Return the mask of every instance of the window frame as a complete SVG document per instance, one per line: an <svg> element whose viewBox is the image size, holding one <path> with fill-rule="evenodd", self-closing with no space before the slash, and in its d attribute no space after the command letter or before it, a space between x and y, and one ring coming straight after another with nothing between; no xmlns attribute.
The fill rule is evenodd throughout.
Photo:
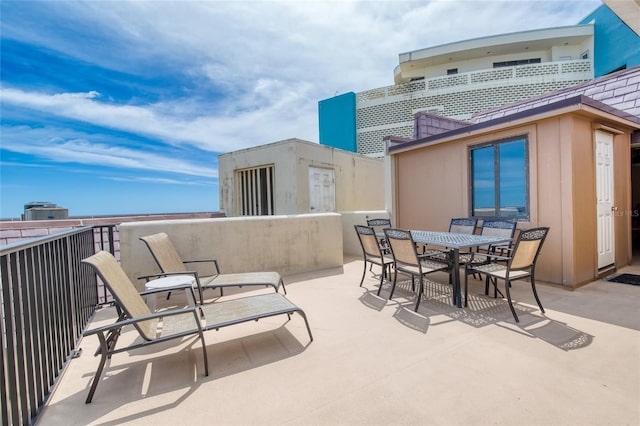
<svg viewBox="0 0 640 426"><path fill-rule="evenodd" d="M530 165L531 157L529 151L530 143L529 138L529 134L522 134L472 145L467 146L468 168L468 187L469 217L476 217L482 219L502 219L509 218L524 222L530 221L531 215L531 202ZM514 216L500 216L500 153L499 146L508 143L517 141L524 141L524 158L525 168L524 172L525 182L525 211L522 215ZM494 170L494 215L474 215L474 174L473 151L491 146L494 147L494 160L493 164Z"/></svg>
<svg viewBox="0 0 640 426"><path fill-rule="evenodd" d="M540 57L532 58L515 60L505 61L493 62L493 68L501 68L506 67L526 65L535 64L541 64L542 62Z"/></svg>
<svg viewBox="0 0 640 426"><path fill-rule="evenodd" d="M275 215L275 164L267 164L254 167L239 169L235 169L234 174L236 183L237 205L236 209L239 216L266 216Z"/></svg>

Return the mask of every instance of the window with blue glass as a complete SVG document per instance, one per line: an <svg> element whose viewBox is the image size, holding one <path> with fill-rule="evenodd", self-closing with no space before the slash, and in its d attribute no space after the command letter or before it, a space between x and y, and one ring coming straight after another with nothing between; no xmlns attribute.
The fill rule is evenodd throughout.
<svg viewBox="0 0 640 426"><path fill-rule="evenodd" d="M471 209L472 216L487 217L529 218L528 150L527 136L520 137L469 147L470 159Z"/></svg>

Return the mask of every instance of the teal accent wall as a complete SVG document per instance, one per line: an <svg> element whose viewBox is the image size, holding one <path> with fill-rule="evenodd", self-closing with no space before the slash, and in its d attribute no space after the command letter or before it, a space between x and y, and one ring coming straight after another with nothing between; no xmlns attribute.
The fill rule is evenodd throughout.
<svg viewBox="0 0 640 426"><path fill-rule="evenodd" d="M319 127L319 140L320 144L352 152L357 152L356 123L356 95L353 91L327 99L319 101L318 105Z"/></svg>
<svg viewBox="0 0 640 426"><path fill-rule="evenodd" d="M613 12L606 5L602 5L584 19L578 24L585 24L594 23L594 50L596 51L591 54L594 59L594 73L596 78L622 68L630 68L634 66L640 65L640 37L632 30Z"/></svg>

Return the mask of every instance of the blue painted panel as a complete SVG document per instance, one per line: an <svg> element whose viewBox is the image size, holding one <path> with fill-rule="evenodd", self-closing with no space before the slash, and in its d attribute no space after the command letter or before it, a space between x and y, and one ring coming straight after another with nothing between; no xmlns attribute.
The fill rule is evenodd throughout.
<svg viewBox="0 0 640 426"><path fill-rule="evenodd" d="M602 5L579 23L584 24L594 23L594 73L596 78L622 68L630 68L634 66L640 65L640 37L612 12L606 5Z"/></svg>
<svg viewBox="0 0 640 426"><path fill-rule="evenodd" d="M356 125L356 96L354 92L350 92L327 99L319 101L318 107L319 123L319 139L320 144L353 152L357 152Z"/></svg>

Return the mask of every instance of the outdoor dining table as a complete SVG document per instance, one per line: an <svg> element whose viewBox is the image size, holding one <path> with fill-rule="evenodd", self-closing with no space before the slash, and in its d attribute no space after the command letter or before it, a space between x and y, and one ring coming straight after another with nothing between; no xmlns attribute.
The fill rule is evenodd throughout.
<svg viewBox="0 0 640 426"><path fill-rule="evenodd" d="M460 308L462 307L459 262L460 249L469 249L480 246L501 244L510 242L513 238L486 235L464 234L448 232L443 232L420 230L410 230L414 242L427 245L432 245L442 247L450 250L453 269L453 284L454 288L453 295L453 303Z"/></svg>

